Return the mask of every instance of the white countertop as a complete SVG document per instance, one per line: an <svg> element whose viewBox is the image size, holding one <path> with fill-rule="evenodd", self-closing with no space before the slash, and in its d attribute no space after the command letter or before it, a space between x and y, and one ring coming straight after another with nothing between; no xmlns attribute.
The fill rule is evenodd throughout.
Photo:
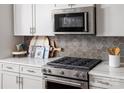
<svg viewBox="0 0 124 93"><path fill-rule="evenodd" d="M121 63L121 66L118 68L109 67L109 64L108 63L110 62L106 61L104 62L103 62L99 64L88 73L91 75L95 75L99 76L108 77L120 79L124 79L124 63Z"/></svg>
<svg viewBox="0 0 124 93"><path fill-rule="evenodd" d="M108 63L110 62L106 61L104 62L103 62L99 64L95 67L88 73L91 75L96 75L106 77L121 79L124 79L124 63L121 63L121 66L119 68L115 68L109 67ZM33 58L27 57L18 58L14 57L16 58L10 57L12 58L8 58L0 59L0 63L9 63L14 64L25 65L30 66L41 67L47 63L51 61L55 60L59 58L62 58L60 57L59 57L44 59Z"/></svg>
<svg viewBox="0 0 124 93"><path fill-rule="evenodd" d="M49 62L57 59L61 57L50 58L46 59L33 58L27 57L15 58L17 57L13 58L15 57L12 57L8 58L0 59L0 63L10 63L14 64L25 65L32 66L41 67L47 63Z"/></svg>

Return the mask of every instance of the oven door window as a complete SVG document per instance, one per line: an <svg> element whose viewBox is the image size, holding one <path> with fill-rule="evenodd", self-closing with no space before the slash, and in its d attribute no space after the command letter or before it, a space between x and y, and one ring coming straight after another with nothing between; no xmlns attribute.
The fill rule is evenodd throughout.
<svg viewBox="0 0 124 93"><path fill-rule="evenodd" d="M46 88L49 89L79 89L81 88L69 85L62 84L49 81L45 82L47 83Z"/></svg>
<svg viewBox="0 0 124 93"><path fill-rule="evenodd" d="M55 32L82 32L86 29L85 26L88 25L88 19L87 21L88 15L88 14L87 12L85 16L85 13L70 13L68 14L55 14Z"/></svg>

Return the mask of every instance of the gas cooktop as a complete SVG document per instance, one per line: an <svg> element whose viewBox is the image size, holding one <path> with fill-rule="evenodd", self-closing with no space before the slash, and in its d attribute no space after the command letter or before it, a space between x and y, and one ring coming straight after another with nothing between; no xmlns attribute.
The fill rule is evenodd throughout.
<svg viewBox="0 0 124 93"><path fill-rule="evenodd" d="M58 59L51 62L47 63L47 65L56 67L57 68L73 69L83 69L90 70L102 61L103 60L98 59L94 59L84 58L68 57L64 57L59 59Z"/></svg>

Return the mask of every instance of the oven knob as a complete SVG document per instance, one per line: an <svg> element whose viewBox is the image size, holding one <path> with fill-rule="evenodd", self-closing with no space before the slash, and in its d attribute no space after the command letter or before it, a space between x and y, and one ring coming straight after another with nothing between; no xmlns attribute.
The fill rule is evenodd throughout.
<svg viewBox="0 0 124 93"><path fill-rule="evenodd" d="M64 75L64 71L61 71L60 74L63 75Z"/></svg>
<svg viewBox="0 0 124 93"><path fill-rule="evenodd" d="M79 73L77 73L73 76L79 77Z"/></svg>
<svg viewBox="0 0 124 93"><path fill-rule="evenodd" d="M48 73L51 73L51 71L52 70L48 69Z"/></svg>
<svg viewBox="0 0 124 93"><path fill-rule="evenodd" d="M86 78L85 75L82 75L82 78L85 79Z"/></svg>
<svg viewBox="0 0 124 93"><path fill-rule="evenodd" d="M42 69L42 72L45 73L48 71L46 69Z"/></svg>

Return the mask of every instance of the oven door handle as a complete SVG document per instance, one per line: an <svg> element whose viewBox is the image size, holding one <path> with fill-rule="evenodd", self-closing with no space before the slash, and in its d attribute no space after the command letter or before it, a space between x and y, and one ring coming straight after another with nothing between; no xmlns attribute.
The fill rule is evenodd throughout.
<svg viewBox="0 0 124 93"><path fill-rule="evenodd" d="M82 85L82 83L78 83L66 81L64 81L56 79L52 79L45 77L44 79L45 81L49 81L53 82L51 81L64 84L75 86L77 87L81 87Z"/></svg>

